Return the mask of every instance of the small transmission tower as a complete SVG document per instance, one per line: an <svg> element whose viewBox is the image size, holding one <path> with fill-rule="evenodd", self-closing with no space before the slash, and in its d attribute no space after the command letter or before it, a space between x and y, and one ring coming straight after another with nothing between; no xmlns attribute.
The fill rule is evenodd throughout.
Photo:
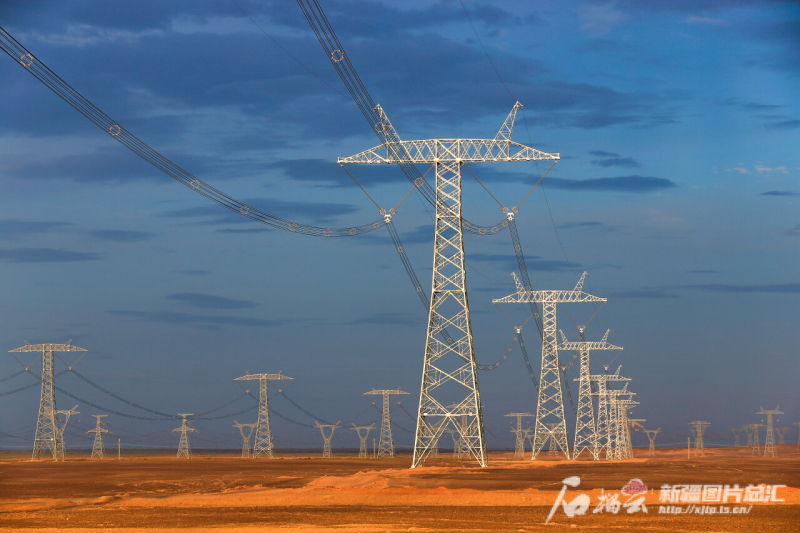
<svg viewBox="0 0 800 533"><path fill-rule="evenodd" d="M234 379L237 381L251 381L256 380L260 382L259 408L257 422L256 421L255 439L252 457L257 458L263 455L268 458L274 458L273 451L273 444L269 414L268 397L268 382L271 380L291 380L292 378L282 375L281 372L274 374L250 374L249 371L246 375Z"/></svg>
<svg viewBox="0 0 800 533"><path fill-rule="evenodd" d="M590 375L590 381L597 382L597 391L591 394L598 396L598 416L597 420L595 444L597 450L596 454L599 459L599 450L605 450L605 459L611 459L612 457L614 442L614 432L612 426L611 412L613 407L609 401L614 397L613 392L609 393L607 386L608 382L629 382L630 378L620 376L621 365L617 368L616 372L612 374L608 374L608 366L604 366L604 374L594 375Z"/></svg>
<svg viewBox="0 0 800 533"><path fill-rule="evenodd" d="M745 427L749 428L748 436L748 440L750 444L751 448L751 455L761 455L760 445L759 438L759 428L764 426L761 424L752 424Z"/></svg>
<svg viewBox="0 0 800 533"><path fill-rule="evenodd" d="M703 434L704 432L710 424L709 422L701 421L693 421L688 424L692 426L691 430L695 438L695 456L704 456L704 445Z"/></svg>
<svg viewBox="0 0 800 533"><path fill-rule="evenodd" d="M367 426L357 426L356 427L354 423L352 429L356 431L360 440L359 457L360 459L364 459L368 458L367 443L367 439L371 430L374 429L374 424ZM362 431L364 432L362 435Z"/></svg>
<svg viewBox="0 0 800 533"><path fill-rule="evenodd" d="M62 410L56 411L57 414L61 414L65 416L64 424L59 427L56 420L57 428L56 453L55 459L65 460L66 454L66 449L64 437L64 432L68 424L70 417L75 414L80 414L77 410L77 405L69 410Z"/></svg>
<svg viewBox="0 0 800 533"><path fill-rule="evenodd" d="M382 416L381 430L380 435L378 451L378 458L387 456L394 457L394 450L390 414L390 395L407 395L408 393L399 389L391 390L376 390L374 389L363 394L366 395L379 395L383 397ZM436 443L429 443L431 452Z"/></svg>
<svg viewBox="0 0 800 533"><path fill-rule="evenodd" d="M645 429L643 430L646 434L649 440L649 456L655 456L655 441L657 434L661 431L660 428L655 430L649 430Z"/></svg>
<svg viewBox="0 0 800 533"><path fill-rule="evenodd" d="M800 422L797 422L792 425L798 425L798 447L800 447Z"/></svg>
<svg viewBox="0 0 800 533"><path fill-rule="evenodd" d="M774 434L773 415L781 415L785 413L779 411L777 407L773 410L766 410L761 406L761 410L755 414L762 415L767 415L767 431L765 439L764 451L763 456L776 457L776 452Z"/></svg>
<svg viewBox="0 0 800 533"><path fill-rule="evenodd" d="M324 441L323 452L322 458L331 458L331 443L332 437L336 429L340 427L339 422L335 424L324 424L322 425L315 421L315 427L320 429ZM330 429L330 434L326 434L326 429Z"/></svg>
<svg viewBox="0 0 800 533"><path fill-rule="evenodd" d="M520 459L524 457L525 449L525 444L526 430L522 428L522 418L535 416L529 413L513 413L513 412L503 416L510 417L515 417L517 421L516 427L511 429L511 432L514 433L516 438L515 447L514 459Z"/></svg>
<svg viewBox="0 0 800 533"><path fill-rule="evenodd" d="M183 458L190 459L191 457L191 450L188 435L189 432L195 432L198 431L188 425L187 417L194 415L191 413L179 413L178 416L182 417L181 426L172 430L173 433L180 432L180 437L177 455L177 459Z"/></svg>
<svg viewBox="0 0 800 533"><path fill-rule="evenodd" d="M567 431L564 413L560 367L558 358L557 319L557 304L564 303L604 302L606 298L599 298L583 292L582 287L587 274L585 271L572 291L532 291L530 287L524 287L515 274L512 274L518 292L502 298L493 300L493 303L542 303L543 341L539 391L532 458L535 460L551 433L546 424L552 422L557 424L556 435L558 448L564 453L568 460L570 456L567 439Z"/></svg>
<svg viewBox="0 0 800 533"><path fill-rule="evenodd" d="M9 351L10 353L29 352L40 352L42 356L41 395L33 450L32 459L40 459L43 447L49 449L54 459L58 458L58 448L57 443L59 435L57 420L57 411L55 395L54 374L54 353L61 352L86 352L87 350L72 345L71 340L64 344L31 344L26 341L24 346Z"/></svg>
<svg viewBox="0 0 800 533"><path fill-rule="evenodd" d="M746 428L743 427L741 428L730 428L733 433L734 433L735 439L734 447L740 447L740 436L741 432Z"/></svg>
<svg viewBox="0 0 800 533"><path fill-rule="evenodd" d="M590 350L620 350L624 348L606 343L610 330L607 330L600 342L585 342L585 326L578 326L579 334L579 342L569 342L563 332L559 330L563 343L558 346L558 350L572 350L580 352L580 377L574 380L579 382L579 399L576 420L576 426L573 449L573 459L577 459L584 450L588 450L592 455L594 460L599 460L599 451L596 441L597 436L591 387L590 362Z"/></svg>
<svg viewBox="0 0 800 533"><path fill-rule="evenodd" d="M462 165L476 163L542 160L558 161L560 156L539 151L510 140L517 111L523 106L517 101L494 139L437 139L402 141L380 106L375 107L381 121L374 127L385 140L383 144L350 157L338 158L338 164L426 164L435 167L436 210L432 286L412 468L421 466L432 451L444 431L454 424L454 417L464 415L470 419L465 432L457 425L467 450L482 467L487 465L486 447L468 302L462 227ZM445 406L454 401L457 407L453 412ZM449 337L440 341L439 336L446 329ZM394 211L389 211L384 217L389 222ZM510 219L515 212L504 209ZM424 178L419 178L417 185L424 185Z"/></svg>
<svg viewBox="0 0 800 533"><path fill-rule="evenodd" d="M105 423L102 420L103 417L107 417L109 415L93 415L96 419L96 424L95 428L89 430L85 433L94 433L94 439L91 457L93 459L103 459L105 452L104 444L102 436L105 433L111 433L101 426Z"/></svg>
<svg viewBox="0 0 800 533"><path fill-rule="evenodd" d="M778 434L779 440L778 445L782 445L786 444L785 439L787 433L790 428L788 427L777 427L777 426L774 428L776 433Z"/></svg>
<svg viewBox="0 0 800 533"><path fill-rule="evenodd" d="M242 454L242 458L250 458L250 441L253 431L257 424L256 423L246 424L239 423L234 420L234 424L231 426L238 428L240 431L241 436L243 440Z"/></svg>

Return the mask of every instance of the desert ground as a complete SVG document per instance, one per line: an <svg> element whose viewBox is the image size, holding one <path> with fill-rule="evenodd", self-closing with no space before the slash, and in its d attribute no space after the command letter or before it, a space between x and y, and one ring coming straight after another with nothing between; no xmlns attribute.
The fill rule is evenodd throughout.
<svg viewBox="0 0 800 533"><path fill-rule="evenodd" d="M89 460L86 452L72 452L64 462L32 461L22 452L0 454L0 530L27 529L41 531L165 531L211 529L218 531L553 531L581 529L599 531L756 531L795 532L800 530L800 446L780 445L777 458L752 457L747 448L708 448L704 457L687 458L686 449L658 450L656 457L648 457L647 450L635 449L636 459L624 461L564 461L544 453L535 461L515 461L509 452L489 453L490 467L481 468L471 461L453 459L449 452L427 462L423 468L410 469L411 456L402 454L390 459L359 459L343 453L326 460L310 454L284 453L273 459L242 459L235 456L196 451L191 460L176 460L170 453L128 454L118 461L115 454L103 460ZM664 485L786 485L776 493L781 502L740 504L747 514L667 514L659 511L660 488ZM634 478L648 486L644 503L649 512L594 512L601 494L618 492ZM580 486L568 489L563 500L570 501L583 492L592 499L586 514L568 517L560 507L545 526L548 515L562 488L562 479L578 475Z"/></svg>

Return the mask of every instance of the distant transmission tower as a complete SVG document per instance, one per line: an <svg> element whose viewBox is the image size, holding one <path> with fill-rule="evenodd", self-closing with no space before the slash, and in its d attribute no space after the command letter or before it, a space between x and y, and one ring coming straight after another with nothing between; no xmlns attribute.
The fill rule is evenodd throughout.
<svg viewBox="0 0 800 533"><path fill-rule="evenodd" d="M786 444L785 439L787 433L790 428L788 427L777 427L777 426L773 429L778 433L779 439L779 440L778 444L782 445Z"/></svg>
<svg viewBox="0 0 800 533"><path fill-rule="evenodd" d="M263 456L270 458L274 458L273 451L273 444L269 414L268 397L268 382L271 380L291 380L292 378L282 375L281 372L274 374L251 374L247 371L246 375L234 379L237 381L251 381L256 380L260 382L259 410L256 424L255 439L252 457L257 458Z"/></svg>
<svg viewBox="0 0 800 533"><path fill-rule="evenodd" d="M493 303L542 303L543 339L542 356L536 425L532 455L533 460L537 457L550 433L546 426L550 421L557 424L557 445L567 458L570 459L567 437L567 431L564 413L560 367L558 358L557 319L557 304L564 303L604 302L606 298L599 298L583 292L582 287L587 274L585 271L572 291L532 291L530 287L524 287L513 273L517 292L503 298L493 300Z"/></svg>
<svg viewBox="0 0 800 533"><path fill-rule="evenodd" d="M773 410L766 410L761 406L761 410L755 414L762 415L767 415L767 431L765 439L764 451L763 456L775 457L776 454L774 434L773 415L781 415L785 413L779 411L777 407Z"/></svg>
<svg viewBox="0 0 800 533"><path fill-rule="evenodd" d="M179 413L178 416L182 417L181 426L172 430L173 433L180 432L180 437L177 455L177 459L183 458L190 459L191 457L191 450L188 435L189 432L195 432L198 431L188 425L187 416L193 416L193 413Z"/></svg>
<svg viewBox="0 0 800 533"><path fill-rule="evenodd" d="M517 421L516 427L511 430L516 436L514 459L522 459L525 452L525 441L526 431L522 427L522 418L535 416L529 413L512 413L505 415L507 417L515 417Z"/></svg>
<svg viewBox="0 0 800 533"><path fill-rule="evenodd" d="M752 424L746 427L750 428L749 429L748 440L750 443L752 451L751 450L751 455L761 455L760 445L759 440L759 428L764 426L761 424Z"/></svg>
<svg viewBox="0 0 800 533"><path fill-rule="evenodd" d="M461 442L460 431L453 429L449 429L445 431L450 434L453 440L453 459L461 459Z"/></svg>
<svg viewBox="0 0 800 533"><path fill-rule="evenodd" d="M645 422L645 419L632 419L628 418L628 429L627 427L628 436L627 437L628 447L630 451L630 458L634 457L633 453L633 449L631 437L634 430L634 426L638 426L644 429L641 423ZM629 407L632 408L633 406Z"/></svg>
<svg viewBox="0 0 800 533"><path fill-rule="evenodd" d="M797 422L792 425L798 425L798 447L800 447L800 422Z"/></svg>
<svg viewBox="0 0 800 533"><path fill-rule="evenodd" d="M550 160L555 162L561 158L558 154L548 154L510 140L517 112L522 106L517 101L494 139L438 139L402 141L380 106L374 107L382 120L374 127L385 140L383 144L350 157L337 159L339 164L426 164L435 167L436 209L432 287L412 469L422 465L445 430L454 423L454 417L463 415L469 418L465 433L459 428L466 451L482 466L487 466L486 448L468 301L462 228L462 193L461 178L462 166L468 163ZM453 412L444 407L454 401L457 407ZM517 209L504 209L510 219ZM423 177L414 182L418 186L425 185ZM393 209L384 216L390 222ZM447 338L440 338L446 329Z"/></svg>
<svg viewBox="0 0 800 533"><path fill-rule="evenodd" d="M105 423L102 420L103 417L107 417L109 415L93 415L96 419L96 427L87 431L86 433L94 433L94 439L91 457L93 459L104 459L105 450L102 435L110 432L101 426Z"/></svg>
<svg viewBox="0 0 800 533"><path fill-rule="evenodd" d="M232 427L235 427L239 429L243 441L242 454L242 458L250 458L250 439L252 435L253 431L257 424L256 423L246 424L238 423L235 419Z"/></svg>
<svg viewBox="0 0 800 533"><path fill-rule="evenodd" d="M741 432L746 428L743 427L741 428L730 428L733 433L734 433L735 439L734 447L740 447L740 436Z"/></svg>
<svg viewBox="0 0 800 533"><path fill-rule="evenodd" d="M597 391L591 394L598 396L598 414L596 430L596 443L598 459L600 450L605 450L605 459L611 459L613 453L615 432L612 426L611 414L612 406L610 401L613 397L613 393L609 394L609 390L607 387L607 382L629 382L630 378L620 376L621 365L617 368L616 372L612 374L608 374L608 366L604 366L604 374L594 375L590 375L590 380L597 383Z"/></svg>
<svg viewBox="0 0 800 533"><path fill-rule="evenodd" d="M322 425L315 421L315 427L320 429L324 441L323 452L322 458L331 458L331 440L334 433L337 428L341 427L338 422L335 424L324 424ZM326 429L330 429L330 434L326 434Z"/></svg>
<svg viewBox="0 0 800 533"><path fill-rule="evenodd" d="M399 389L389 390L376 390L374 389L363 394L366 395L379 395L383 397L382 416L381 430L380 434L378 452L378 458L387 456L394 457L394 449L390 415L390 395L407 395L408 393ZM429 453L436 444L435 442L429 442Z"/></svg>
<svg viewBox="0 0 800 533"><path fill-rule="evenodd" d="M77 405L69 410L60 410L55 412L58 414L62 414L66 417L62 426L56 426L57 431L56 448L56 455L55 459L65 460L66 454L66 449L64 437L64 432L68 424L70 417L75 414L80 414L77 410Z"/></svg>
<svg viewBox="0 0 800 533"><path fill-rule="evenodd" d="M584 334L586 325L578 327L579 333L579 341L570 343L560 329L562 344L558 346L558 351L565 351L574 350L580 352L580 377L574 380L579 382L579 399L576 420L576 426L573 449L573 459L577 459L584 450L589 450L594 460L599 460L599 451L596 440L597 435L592 398L590 367L590 351L597 350L622 350L623 348L607 343L607 338L611 330L607 330L600 342L586 342Z"/></svg>
<svg viewBox="0 0 800 533"><path fill-rule="evenodd" d="M87 350L72 345L71 340L64 344L39 344L33 345L25 341L25 345L19 348L10 350L10 353L29 352L42 352L41 397L34 443L32 455L32 459L40 459L43 447L49 449L54 459L58 459L57 444L59 432L56 415L57 411L54 389L54 353L61 352L86 352Z"/></svg>
<svg viewBox="0 0 800 533"><path fill-rule="evenodd" d="M367 443L367 439L371 430L374 429L374 424L367 426L357 426L353 423L353 428L350 428L356 431L360 440L359 457L364 459L368 458ZM364 432L362 435L362 430Z"/></svg>
<svg viewBox="0 0 800 533"><path fill-rule="evenodd" d="M617 398L617 429L618 433L617 440L617 450L614 456L619 459L633 459L632 444L630 433L630 422L628 416L628 410L640 403L631 398L636 393L627 392L628 398Z"/></svg>
<svg viewBox="0 0 800 533"><path fill-rule="evenodd" d="M649 440L649 456L655 456L655 440L657 435L660 431L660 428L655 430L648 430L644 429L644 433L645 432Z"/></svg>
<svg viewBox="0 0 800 533"><path fill-rule="evenodd" d="M695 437L695 456L704 456L704 445L703 434L704 432L710 424L709 422L701 421L693 421L688 424L692 426L692 431Z"/></svg>

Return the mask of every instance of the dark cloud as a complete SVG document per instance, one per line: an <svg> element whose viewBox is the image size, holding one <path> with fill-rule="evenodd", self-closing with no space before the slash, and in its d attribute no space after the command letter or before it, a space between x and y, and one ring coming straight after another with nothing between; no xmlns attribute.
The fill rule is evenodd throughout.
<svg viewBox="0 0 800 533"><path fill-rule="evenodd" d="M800 236L800 223L792 228L789 229L783 232L783 235L788 236Z"/></svg>
<svg viewBox="0 0 800 533"><path fill-rule="evenodd" d="M102 259L99 254L47 248L15 248L11 249L0 250L0 260L16 263L42 263L91 261Z"/></svg>
<svg viewBox="0 0 800 533"><path fill-rule="evenodd" d="M622 156L619 154L605 151L597 150L593 150L588 152L591 156L592 155L596 157L611 158L617 158Z"/></svg>
<svg viewBox="0 0 800 533"><path fill-rule="evenodd" d="M626 299L665 299L678 298L679 296L662 288L648 287L645 288L620 290L612 292L611 296L615 298Z"/></svg>
<svg viewBox="0 0 800 533"><path fill-rule="evenodd" d="M149 322L161 324L209 325L229 325L251 327L278 326L284 325L287 321L283 320L256 319L252 318L228 316L214 316L198 315L187 313L170 312L128 311L109 311L110 314L140 319Z"/></svg>
<svg viewBox="0 0 800 533"><path fill-rule="evenodd" d="M641 167L641 164L632 157L616 157L597 160L592 160L591 164L605 168L613 167L634 168Z"/></svg>
<svg viewBox="0 0 800 533"><path fill-rule="evenodd" d="M193 307L203 309L243 309L256 307L258 304L248 300L237 300L219 296L199 293L176 293L166 296L166 299L175 300L179 301Z"/></svg>
<svg viewBox="0 0 800 533"><path fill-rule="evenodd" d="M721 274L722 272L718 270L688 270L685 272L689 273L694 274Z"/></svg>
<svg viewBox="0 0 800 533"><path fill-rule="evenodd" d="M49 222L27 221L16 219L4 219L0 221L0 240L11 240L20 237L40 234L62 229L73 224L64 222Z"/></svg>
<svg viewBox="0 0 800 533"><path fill-rule="evenodd" d="M529 271L561 272L572 272L573 270L581 268L581 265L577 263L570 263L566 261L552 260L528 260L526 257L526 266Z"/></svg>
<svg viewBox="0 0 800 533"><path fill-rule="evenodd" d="M608 226L601 222L597 221L576 221L572 222L568 222L557 226L557 229L584 229L596 231L610 232L616 230L613 228Z"/></svg>
<svg viewBox="0 0 800 533"><path fill-rule="evenodd" d="M545 178L547 187L568 190L585 190L610 191L640 193L646 193L668 189L676 187L676 184L668 179L634 175L620 177L579 180L556 178Z"/></svg>
<svg viewBox="0 0 800 533"><path fill-rule="evenodd" d="M800 196L800 193L793 191L780 191L775 190L771 191L767 191L760 194L766 196L790 197Z"/></svg>
<svg viewBox="0 0 800 533"><path fill-rule="evenodd" d="M87 234L96 239L102 241L125 242L141 242L151 239L157 235L156 233L139 231L121 230L96 230L87 232Z"/></svg>
<svg viewBox="0 0 800 533"><path fill-rule="evenodd" d="M285 177L297 181L315 183L329 187L337 187L356 188L357 186L339 164L334 161L315 159L299 159L297 160L285 160L272 163L268 167L279 170ZM374 184L394 182L406 182L409 180L400 169L393 165L369 165L365 170L357 165L348 165L348 171L364 186Z"/></svg>
<svg viewBox="0 0 800 533"><path fill-rule="evenodd" d="M773 110L785 107L786 106L775 104L765 104L752 102L750 103L741 104L743 108L750 111L764 111Z"/></svg>
<svg viewBox="0 0 800 533"><path fill-rule="evenodd" d="M800 128L800 119L793 119L791 120L785 120L777 122L768 123L763 126L767 129L788 130L792 129Z"/></svg>
<svg viewBox="0 0 800 533"><path fill-rule="evenodd" d="M786 283L782 284L741 285L719 284L708 284L686 285L679 287L686 289L694 289L712 292L733 293L788 293L795 294L800 293L800 283Z"/></svg>
<svg viewBox="0 0 800 533"><path fill-rule="evenodd" d="M355 206L348 204L293 201L287 201L265 198L249 198L242 201L247 205L278 217L287 218L298 221L303 220L309 220L313 223L329 223L339 216L352 214L358 210ZM204 205L172 211L163 214L164 217L183 218L204 218L203 223L213 225L235 223L256 223L250 219L240 215L221 206L213 205Z"/></svg>

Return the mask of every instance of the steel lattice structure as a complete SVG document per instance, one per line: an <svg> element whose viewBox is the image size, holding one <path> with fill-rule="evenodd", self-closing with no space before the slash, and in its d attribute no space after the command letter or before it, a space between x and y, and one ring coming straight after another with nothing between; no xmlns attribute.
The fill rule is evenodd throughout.
<svg viewBox="0 0 800 533"><path fill-rule="evenodd" d="M701 421L693 421L688 424L692 426L691 430L695 438L695 455L704 456L704 443L703 434L707 428L710 424L709 422Z"/></svg>
<svg viewBox="0 0 800 533"><path fill-rule="evenodd" d="M35 437L32 455L32 459L40 458L43 448L50 449L54 459L58 459L60 433L57 418L57 410L54 392L54 353L61 352L86 352L87 350L72 345L71 340L64 344L31 344L26 341L24 346L9 351L10 353L29 352L40 352L42 357L41 394Z"/></svg>
<svg viewBox="0 0 800 533"><path fill-rule="evenodd" d="M569 451L561 385L561 375L558 357L557 320L557 304L563 303L605 302L607 300L582 292L583 283L587 274L585 271L572 291L547 290L543 291L533 291L523 286L515 274L512 274L518 292L502 298L493 300L493 303L542 303L543 338L541 372L537 408L537 415L532 454L532 460L537 457L551 433L544 424L552 422L557 424L557 429L553 432L556 436L559 448L569 460Z"/></svg>
<svg viewBox="0 0 800 533"><path fill-rule="evenodd" d="M323 452L322 458L331 458L331 443L332 437L336 429L340 427L339 422L335 424L324 424L322 425L315 421L315 427L320 429L324 441ZM325 429L330 429L330 434L326 435Z"/></svg>
<svg viewBox="0 0 800 533"><path fill-rule="evenodd" d="M94 433L94 439L91 457L93 459L104 459L105 450L102 435L110 432L101 426L105 423L100 419L109 415L93 415L96 419L96 427L89 430L85 433Z"/></svg>
<svg viewBox="0 0 800 533"><path fill-rule="evenodd" d="M354 423L352 429L356 431L360 440L359 457L364 459L368 458L367 443L367 439L370 431L374 428L374 424L367 426L356 426ZM363 430L365 433L361 434Z"/></svg>
<svg viewBox="0 0 800 533"><path fill-rule="evenodd" d="M274 458L273 449L273 443L269 413L268 398L268 384L270 380L291 380L292 378L285 376L280 372L276 374L251 374L247 371L246 375L234 379L237 381L259 381L260 385L259 406L252 457L257 458L263 456L270 458Z"/></svg>
<svg viewBox="0 0 800 533"><path fill-rule="evenodd" d="M431 453L444 431L453 426L459 431L467 451L482 467L487 465L486 447L468 302L464 258L461 170L464 163L477 163L546 160L558 161L560 156L539 151L510 140L517 112L522 106L517 101L494 139L437 139L402 141L380 106L375 107L381 119L374 127L384 140L383 144L349 157L338 158L338 164L409 164L422 163L435 166L436 213L432 286L412 468L421 466ZM463 416L469 418L466 427L455 423L454 418ZM449 333L445 341L437 338L445 328ZM418 188L424 185L424 179L418 177ZM447 407L455 398L455 409Z"/></svg>
<svg viewBox="0 0 800 533"><path fill-rule="evenodd" d="M242 454L242 458L250 458L250 439L252 435L253 431L257 424L258 423L245 424L239 423L234 420L234 424L231 426L238 428L240 431L241 436L243 440Z"/></svg>
<svg viewBox="0 0 800 533"><path fill-rule="evenodd" d="M743 427L741 428L730 428L733 433L734 433L735 439L734 447L739 447L740 445L740 436L741 432L746 428Z"/></svg>
<svg viewBox="0 0 800 533"><path fill-rule="evenodd" d="M59 427L56 420L57 437L56 440L56 452L55 459L65 460L66 456L66 447L64 437L64 433L69 421L70 417L75 414L80 414L77 410L77 405L69 410L59 410L55 412L58 414L64 415L65 419L63 424Z"/></svg>
<svg viewBox="0 0 800 533"><path fill-rule="evenodd" d="M608 366L604 366L604 374L594 375L589 376L590 381L596 382L598 390L591 394L598 395L598 414L596 432L596 444L598 451L598 459L600 450L605 450L605 459L612 459L613 443L613 435L611 426L609 398L607 386L607 382L629 382L630 378L620 376L621 365L613 374L608 374Z"/></svg>
<svg viewBox="0 0 800 533"><path fill-rule="evenodd" d="M648 451L650 456L655 456L655 440L657 435L661 430L660 428L655 430L649 430L645 429L643 430L646 434L649 440L649 449Z"/></svg>
<svg viewBox="0 0 800 533"><path fill-rule="evenodd" d="M387 456L394 457L394 449L390 415L390 397L393 395L407 395L408 393L399 389L389 390L376 390L374 389L363 394L366 395L379 395L383 397L381 430L380 434L378 452L378 458Z"/></svg>
<svg viewBox="0 0 800 533"><path fill-rule="evenodd" d="M522 426L522 418L535 416L530 413L509 413L504 417L515 417L517 422L516 427L511 429L511 432L515 434L515 448L514 459L519 459L523 457L525 452L525 439L527 435L527 428L523 429Z"/></svg>
<svg viewBox="0 0 800 533"><path fill-rule="evenodd" d="M188 425L187 417L193 416L193 413L177 413L182 419L180 427L172 430L173 433L180 432L180 436L179 445L176 458L178 459L182 458L191 459L191 449L188 436L188 432L196 432L197 430L189 426Z"/></svg>
<svg viewBox="0 0 800 533"><path fill-rule="evenodd" d="M775 444L774 434L773 415L781 415L785 413L780 412L778 407L773 410L765 410L762 405L760 412L755 413L759 415L767 415L767 430L765 438L765 442L763 456L775 457L777 454Z"/></svg>
<svg viewBox="0 0 800 533"><path fill-rule="evenodd" d="M751 424L745 427L748 434L748 444L751 448L751 455L761 455L760 445L759 440L759 428L764 426L761 424Z"/></svg>
<svg viewBox="0 0 800 533"><path fill-rule="evenodd" d="M797 423L793 423L793 425L797 425L798 427L798 447L800 447L800 422L795 422Z"/></svg>
<svg viewBox="0 0 800 533"><path fill-rule="evenodd" d="M608 330L599 342L585 342L585 326L578 326L579 334L579 342L569 342L564 334L559 330L563 343L558 346L557 350L577 350L580 354L580 376L574 381L579 381L579 399L576 420L576 426L573 449L573 459L577 459L584 450L589 450L594 460L599 460L599 449L597 443L597 435L592 398L590 366L590 350L622 350L623 348L608 343L607 340L610 330Z"/></svg>

